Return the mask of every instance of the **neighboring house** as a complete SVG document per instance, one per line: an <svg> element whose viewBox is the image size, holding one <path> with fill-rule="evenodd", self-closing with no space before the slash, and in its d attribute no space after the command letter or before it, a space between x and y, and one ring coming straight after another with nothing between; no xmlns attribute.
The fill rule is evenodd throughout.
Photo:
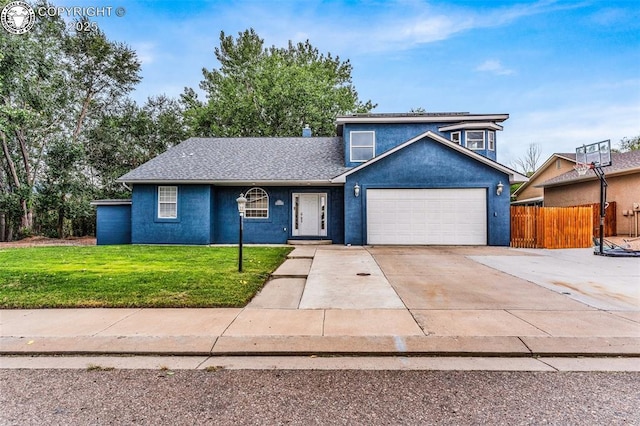
<svg viewBox="0 0 640 426"><path fill-rule="evenodd" d="M636 223L639 219L637 213L633 212L634 203L640 204L640 151L636 150L623 153L611 153L611 166L602 168L608 185L606 191L607 202L616 201L616 225L617 235L625 235L636 234ZM590 170L584 176L580 176L573 170L539 184L544 191L544 205L551 207L561 207L595 203L599 203L600 197L600 182L594 171Z"/></svg>
<svg viewBox="0 0 640 426"><path fill-rule="evenodd" d="M554 153L536 170L534 174L530 176L529 181L522 184L511 196L516 199L510 204L515 205L544 206L544 190L539 185L548 180L572 170L575 165L575 153Z"/></svg>
<svg viewBox="0 0 640 426"><path fill-rule="evenodd" d="M122 229L130 227L130 239L124 234L121 243L148 244L213 244L238 242L239 218L236 199L242 192L248 200L244 224L244 241L248 243L285 243L291 240L327 240L341 244L381 244L510 245L509 183L527 181L526 177L495 161L497 146L496 132L502 129L500 124L508 118L507 114L418 113L414 114L357 114L337 117L337 137L311 137L309 128L303 130L303 138L191 138L121 177L119 181L132 187L131 206L123 205L118 208L130 209L130 224L122 223ZM101 224L99 211L98 241L101 245ZM102 217L108 223L110 214Z"/></svg>

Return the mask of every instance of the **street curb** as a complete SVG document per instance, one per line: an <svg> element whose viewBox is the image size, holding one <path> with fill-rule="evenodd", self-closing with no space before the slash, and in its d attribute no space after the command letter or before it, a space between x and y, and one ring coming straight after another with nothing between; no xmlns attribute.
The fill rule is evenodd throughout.
<svg viewBox="0 0 640 426"><path fill-rule="evenodd" d="M508 357L513 358L572 357L640 357L640 338L537 338L538 349L530 349L517 337L433 337L411 336L288 336L212 337L190 336L152 337L75 337L40 338L6 337L0 338L0 356L85 355L150 356L358 356L366 357L379 356L454 357Z"/></svg>

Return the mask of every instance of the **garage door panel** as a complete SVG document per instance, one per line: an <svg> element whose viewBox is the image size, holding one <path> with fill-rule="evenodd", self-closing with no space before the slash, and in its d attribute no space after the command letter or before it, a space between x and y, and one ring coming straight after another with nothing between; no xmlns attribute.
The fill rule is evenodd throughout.
<svg viewBox="0 0 640 426"><path fill-rule="evenodd" d="M367 239L369 244L431 244L454 245L485 245L487 238L486 190L481 188L457 188L453 189L367 189Z"/></svg>

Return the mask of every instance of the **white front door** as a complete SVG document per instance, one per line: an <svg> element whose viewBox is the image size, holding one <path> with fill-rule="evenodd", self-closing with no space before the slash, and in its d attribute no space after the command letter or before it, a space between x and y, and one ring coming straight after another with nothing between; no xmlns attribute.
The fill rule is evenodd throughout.
<svg viewBox="0 0 640 426"><path fill-rule="evenodd" d="M292 216L293 227L292 236L327 236L327 231L326 221L327 215L327 195L324 193L297 193L293 195L293 218Z"/></svg>

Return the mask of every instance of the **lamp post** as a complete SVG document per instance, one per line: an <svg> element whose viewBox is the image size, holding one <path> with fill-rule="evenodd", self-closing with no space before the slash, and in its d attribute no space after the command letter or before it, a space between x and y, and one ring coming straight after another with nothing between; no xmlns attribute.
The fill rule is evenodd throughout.
<svg viewBox="0 0 640 426"><path fill-rule="evenodd" d="M247 200L242 193L236 200L238 205L239 219L239 250L238 269L239 273L243 271L243 217L244 217Z"/></svg>

